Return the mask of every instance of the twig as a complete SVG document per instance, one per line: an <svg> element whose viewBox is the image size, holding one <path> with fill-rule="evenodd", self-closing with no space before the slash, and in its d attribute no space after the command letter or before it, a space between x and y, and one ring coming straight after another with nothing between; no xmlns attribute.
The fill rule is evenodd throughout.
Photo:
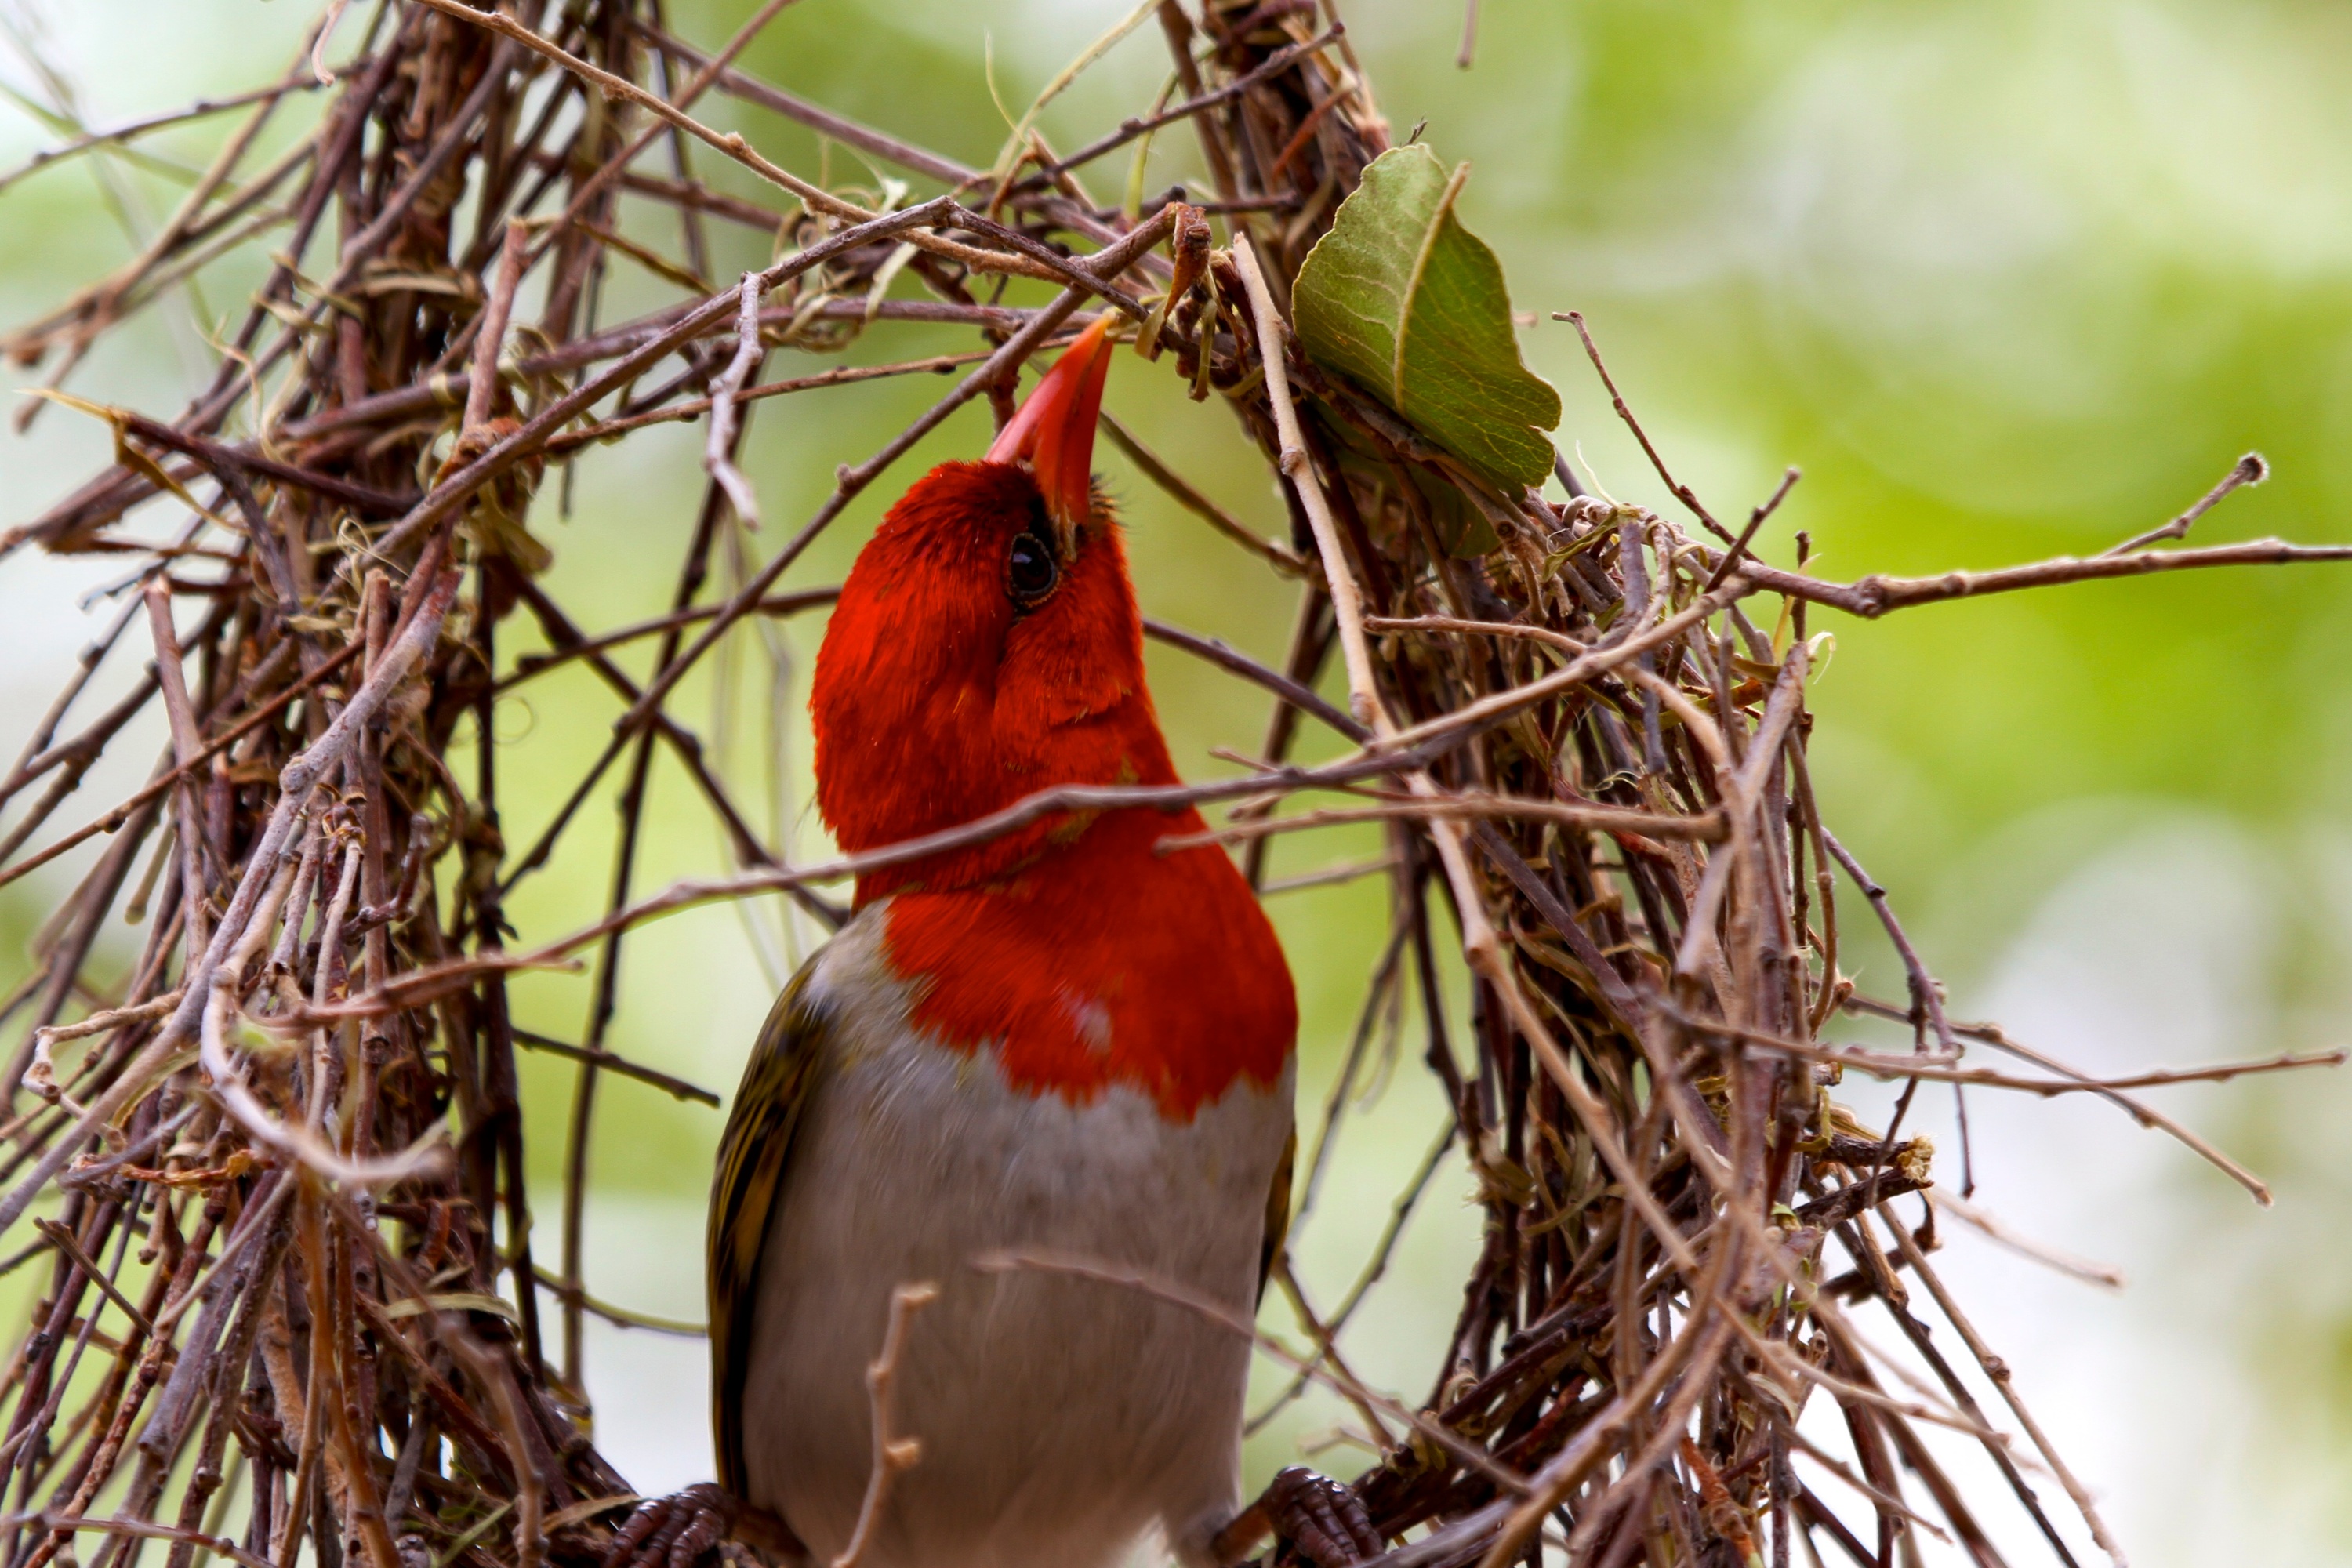
<svg viewBox="0 0 2352 1568"><path fill-rule="evenodd" d="M1935 1186L1925 1191L1931 1205L2003 1247L2074 1278L2114 1290L2121 1290L2127 1281L2121 1267L2084 1258L2022 1236L1991 1213Z"/></svg>
<svg viewBox="0 0 2352 1568"><path fill-rule="evenodd" d="M937 1300L940 1290L935 1283L900 1284L893 1289L882 1352L866 1371L870 1400L872 1458L868 1481L853 1532L844 1550L831 1560L831 1568L855 1568L870 1542L897 1476L919 1463L923 1450L919 1437L895 1436L892 1395L908 1325L915 1312Z"/></svg>
<svg viewBox="0 0 2352 1568"><path fill-rule="evenodd" d="M740 282L736 349L714 387L703 460L704 470L726 492L738 518L746 527L756 530L761 522L756 496L750 483L731 457L738 431L737 399L764 354L760 328L761 281L757 273L746 272Z"/></svg>
<svg viewBox="0 0 2352 1568"><path fill-rule="evenodd" d="M1772 495L1753 510L1748 522L1706 581L1703 592L1711 592L1719 587L1744 557L1755 535L1761 526L1775 511L1801 476L1799 468L1790 466Z"/></svg>
<svg viewBox="0 0 2352 1568"><path fill-rule="evenodd" d="M581 1061L593 1061L601 1068L662 1089L676 1099L702 1103L717 1109L722 1102L719 1094L635 1062L605 1049L592 1050L520 1027L511 1030L515 1042L530 1048Z"/></svg>
<svg viewBox="0 0 2352 1568"><path fill-rule="evenodd" d="M2195 522L2237 489L2262 484L2270 473L2266 461L2260 453L2250 452L2242 457L2226 476L2189 509L2168 522L2131 538L2102 552L2104 556L2121 555L2165 540L2185 538Z"/></svg>
<svg viewBox="0 0 2352 1568"><path fill-rule="evenodd" d="M1628 426L1666 487L1710 532L1730 544L1735 537L1711 516L1690 488L1675 479L1664 461L1620 393L1580 311L1553 312L1553 320L1566 321L1574 327L1621 419Z"/></svg>
<svg viewBox="0 0 2352 1568"><path fill-rule="evenodd" d="M1320 489L1306 472L1308 458L1288 388L1285 357L1287 331L1266 287L1252 244L1236 244L1232 256L1249 294L1262 351L1267 390L1282 440L1278 465L1300 500L1314 530L1348 673L1350 711L1358 721L1381 731L1389 728L1377 688L1365 627L1361 595L1340 542L1339 530Z"/></svg>
<svg viewBox="0 0 2352 1568"><path fill-rule="evenodd" d="M2099 1546L2117 1568L2127 1568L2127 1561L2101 1516L2090 1494L2072 1472L2022 1401L2007 1363L1991 1352L1929 1264L1925 1254L1905 1227L1898 1225L1888 1227L1916 1277L1925 1285L1989 1379L1992 1381L2034 1446L2069 1495Z"/></svg>
<svg viewBox="0 0 2352 1568"><path fill-rule="evenodd" d="M877 215L793 174L758 153L740 133L719 133L657 96L556 46L509 16L478 11L457 0L415 0L419 4L478 26L547 58L591 84L609 100L633 104L691 135L799 198L813 211L862 225L876 222ZM908 241L945 259L980 270L1052 279L1055 274L1027 258L967 246L909 227Z"/></svg>
<svg viewBox="0 0 2352 1568"><path fill-rule="evenodd" d="M1202 519L1222 534L1289 575L1306 575L1310 564L1281 542L1262 537L1237 521L1171 469L1117 417L1106 411L1100 416L1100 427L1143 474L1187 510Z"/></svg>

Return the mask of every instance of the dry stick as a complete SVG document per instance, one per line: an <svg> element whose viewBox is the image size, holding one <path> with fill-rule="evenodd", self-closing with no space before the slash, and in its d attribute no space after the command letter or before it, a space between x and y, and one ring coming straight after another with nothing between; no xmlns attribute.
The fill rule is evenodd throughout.
<svg viewBox="0 0 2352 1568"><path fill-rule="evenodd" d="M36 725L12 770L0 784L0 803L4 803L41 773L63 759L68 748L54 745L57 729L133 619L143 614L143 603L135 601L126 605L109 628L81 649L74 674Z"/></svg>
<svg viewBox="0 0 2352 1568"><path fill-rule="evenodd" d="M22 165L0 174L0 192L45 168L98 148L124 144L149 133L319 85L293 79L217 100L200 98L179 109L129 121L102 131L88 132L58 146L37 150ZM361 58L341 68L346 72L362 68L369 62Z"/></svg>
<svg viewBox="0 0 2352 1568"><path fill-rule="evenodd" d="M1296 1318L1316 1346L1309 1366L1329 1365L1345 1384L1361 1386L1361 1380L1336 1345L1336 1330L1319 1321L1307 1299L1286 1251L1277 1249L1274 1258L1273 1274ZM1376 1451L1387 1452L1396 1442L1374 1405L1366 1400L1349 1399L1363 1425L1363 1436L1370 1439Z"/></svg>
<svg viewBox="0 0 2352 1568"><path fill-rule="evenodd" d="M183 651L174 628L169 589L161 578L150 580L143 594L155 650L158 684L165 708L176 765L173 771L178 782L174 809L182 862L183 887L189 894L186 936L190 959L199 953L207 941L204 920L209 884L205 867L205 838L192 770L204 744L185 685Z"/></svg>
<svg viewBox="0 0 2352 1568"><path fill-rule="evenodd" d="M1279 468L1300 499L1314 530L1337 623L1349 682L1350 711L1358 721L1379 731L1390 729L1379 695L1365 627L1361 593L1347 563L1338 524L1312 472L1289 389L1285 361L1286 330L1264 280L1254 242L1235 245L1231 255L1247 289L1255 319L1268 392L1280 437Z"/></svg>
<svg viewBox="0 0 2352 1568"><path fill-rule="evenodd" d="M877 215L796 176L760 154L740 133L720 133L679 110L669 101L566 51L505 14L478 12L458 0L416 0L419 4L463 19L530 49L596 87L609 100L635 105L693 136L799 198L812 211L859 224L872 222ZM909 232L909 244L982 272L1004 272L1052 280L1055 273L1027 258L964 245L935 236Z"/></svg>
<svg viewBox="0 0 2352 1568"><path fill-rule="evenodd" d="M37 1522L43 1530L60 1533L85 1531L134 1538L185 1542L220 1554L247 1568L279 1568L268 1559L249 1553L229 1538L210 1535L197 1530L184 1529L147 1521L118 1517L99 1519L79 1516L58 1516L42 1512L21 1516L22 1521Z"/></svg>
<svg viewBox="0 0 2352 1568"><path fill-rule="evenodd" d="M2122 555L2165 540L2185 538L2195 522L2237 489L2262 484L2269 475L2268 464L2259 452L2249 452L2242 456L2227 475L2196 503L2170 521L2126 541L2101 553L2105 556Z"/></svg>
<svg viewBox="0 0 2352 1568"><path fill-rule="evenodd" d="M806 126L824 137L940 181L960 193L989 182L991 175L820 107L732 68L722 70L717 79L726 92ZM1022 200L1037 205L1052 222L1102 244L1117 239L1119 231L1089 211L1049 194L1041 204L1032 195ZM656 28L633 21L632 29L663 52L690 64L703 64L707 59L700 52ZM1156 277L1168 278L1173 269L1165 258L1145 254L1135 264Z"/></svg>
<svg viewBox="0 0 2352 1568"><path fill-rule="evenodd" d="M723 92L804 125L833 140L960 189L974 186L986 178L984 173L933 152L908 143L824 109L723 64L714 79ZM709 69L710 58L672 35L632 20L631 28L662 52L690 66Z"/></svg>
<svg viewBox="0 0 2352 1568"><path fill-rule="evenodd" d="M477 334L462 428L475 431L489 422L499 378L499 367L513 303L522 273L529 232L510 218L503 238L496 279Z"/></svg>
<svg viewBox="0 0 2352 1568"><path fill-rule="evenodd" d="M2128 1282L2121 1267L2082 1258L2021 1235L1989 1211L1935 1187L1925 1189L1926 1198L1940 1211L1948 1214L1995 1243L2067 1275L2114 1290L2120 1290Z"/></svg>
<svg viewBox="0 0 2352 1568"><path fill-rule="evenodd" d="M1666 1003L1664 1008L1691 1031L1736 1038L1745 1044L1806 1059L1843 1065L1885 1079L1916 1079L2029 1092L2046 1097L2084 1092L2105 1095L2119 1091L2199 1082L2225 1082L2240 1077L2312 1068L2342 1066L2352 1054L2344 1048L2219 1063L2201 1067L2156 1070L2116 1079L2074 1078L2055 1079L2019 1078L1987 1069L1956 1067L1953 1056L1887 1055L1861 1048L1800 1040L1685 1013Z"/></svg>
<svg viewBox="0 0 2352 1568"><path fill-rule="evenodd" d="M866 1377L869 1392L872 1457L868 1480L853 1533L842 1552L832 1559L830 1568L856 1568L872 1537L897 1477L920 1461L922 1446L919 1437L894 1436L893 1390L908 1326L915 1312L937 1300L940 1292L937 1283L900 1284L893 1289L884 1342L877 1359L868 1365Z"/></svg>
<svg viewBox="0 0 2352 1568"><path fill-rule="evenodd" d="M609 368L549 405L529 421L457 471L442 478L429 494L373 546L378 555L390 555L408 540L455 514L480 486L540 450L546 439L614 388L629 384L645 369L667 353L737 313L740 284L704 300L633 348ZM755 276L764 290L858 247L938 219L949 206L942 198L839 232L783 259Z"/></svg>
<svg viewBox="0 0 2352 1568"><path fill-rule="evenodd" d="M879 379L944 371L986 359L994 350L986 348L877 366L841 366L812 374L743 387L735 400L740 405L796 393ZM551 438L542 449L552 457L611 439L640 427L692 419L712 409L714 399L704 395L591 424ZM883 301L887 316L891 306L907 302Z"/></svg>
<svg viewBox="0 0 2352 1568"><path fill-rule="evenodd" d="M719 1094L604 1049L593 1050L519 1027L510 1031L519 1045L578 1061L592 1062L604 1069L661 1089L678 1100L696 1101L717 1109L723 1101Z"/></svg>
<svg viewBox="0 0 2352 1568"><path fill-rule="evenodd" d="M1396 869L1399 863L1392 856L1344 864L1314 872L1265 881L1258 889L1261 896L1270 896L1351 881L1370 876L1384 875Z"/></svg>
<svg viewBox="0 0 2352 1568"><path fill-rule="evenodd" d="M747 271L740 279L736 345L732 358L718 380L710 401L711 414L702 462L706 473L724 490L738 517L746 527L757 531L760 521L756 494L731 456L738 426L737 399L765 353L760 328L759 276Z"/></svg>
<svg viewBox="0 0 2352 1568"><path fill-rule="evenodd" d="M1553 1510L1565 1501L1613 1447L1619 1432L1650 1406L1672 1379L1688 1368L1691 1383L1700 1382L1703 1369L1712 1368L1727 1348L1735 1318L1728 1308L1703 1322L1689 1317L1673 1342L1651 1361L1633 1384L1622 1391L1531 1479L1531 1495L1516 1506L1496 1502L1444 1527L1386 1560L1400 1568L1434 1562L1494 1531L1496 1540L1483 1559L1484 1568L1497 1568L1511 1563ZM1718 1260L1733 1249L1718 1247Z"/></svg>
<svg viewBox="0 0 2352 1568"><path fill-rule="evenodd" d="M2170 1135L2246 1189L2260 1205L2270 1207L2273 1197L2266 1183L2190 1129L2127 1093L2108 1088L2094 1087L2089 1090L2113 1102L2142 1126L2158 1129ZM1988 1044L2077 1082L2087 1082L2090 1075L2018 1042L1990 1025L1956 1025L1953 1031L1960 1037ZM1849 995L1843 1005L1849 1010L1901 1022L1909 1016L1901 1008L1857 995Z"/></svg>
<svg viewBox="0 0 2352 1568"><path fill-rule="evenodd" d="M1338 526L1307 455L1285 368L1286 328L1263 277L1253 242L1236 247L1233 254L1255 316L1267 392L1281 438L1280 467L1302 501L1318 538L1349 678L1351 709L1384 745L1398 746L1402 737L1388 716L1373 679L1359 589L1342 550ZM1468 866L1460 824L1435 816L1429 830L1454 892L1466 960L1503 996L1513 1018L1606 1163L1626 1185L1628 1200L1658 1236L1659 1242L1687 1268L1696 1265L1685 1240L1653 1198L1622 1144L1611 1112L1583 1082L1526 998L1501 954L1478 882ZM1423 767L1400 768L1412 794L1432 800L1441 794Z"/></svg>
<svg viewBox="0 0 2352 1568"><path fill-rule="evenodd" d="M1738 772L1728 776L1720 811L1734 839L1730 850L1710 859L1696 897L1692 900L1674 972L1685 979L1694 978L1716 941L1717 918L1735 869L1745 861L1759 827L1754 820L1767 779L1776 765L1801 706L1809 661L1805 648L1800 646L1790 648L1765 712Z"/></svg>
<svg viewBox="0 0 2352 1568"><path fill-rule="evenodd" d="M1118 129L1045 164L1039 171L1024 177L1009 187L1009 195L1023 195L1045 188L1056 176L1096 159L1143 135L1190 118L1235 98L1288 68L1299 59L1340 40L1346 35L1344 26L1336 22L1313 37L1286 45L1244 74L1158 113L1122 121Z"/></svg>
<svg viewBox="0 0 2352 1568"><path fill-rule="evenodd" d="M2076 583L2120 579L2165 572L2243 565L2274 565L2352 561L2352 545L2299 545L2273 537L2234 544L2080 558L2063 556L2032 563L1979 572L1957 571L1930 577L1911 578L1870 574L1847 584L1820 580L1748 561L1738 569L1755 588L1827 605L1868 620L1926 604Z"/></svg>
<svg viewBox="0 0 2352 1568"><path fill-rule="evenodd" d="M1747 574L1756 567L1751 561L1722 586L1694 600L1682 610L1619 642L1597 647L1555 672L1477 700L1420 724L1406 727L1375 743L1381 746L1418 746L1433 741L1454 741L1501 723L1528 707L1586 684L1597 677L1636 660L1641 654L1668 644L1755 590Z"/></svg>
<svg viewBox="0 0 2352 1568"><path fill-rule="evenodd" d="M1368 1260L1324 1327L1328 1336L1337 1336L1375 1284L1384 1275L1401 1234L1460 1131L1451 1119L1445 1122L1402 1192L1393 1200L1387 1220ZM1310 1373L1302 1372L1277 1395L1244 1423L1244 1436L1254 1436L1304 1392L1311 1381ZM1319 1364L1323 1355L1319 1347L1314 1364ZM1271 883L1265 892L1276 890Z"/></svg>
<svg viewBox="0 0 2352 1568"><path fill-rule="evenodd" d="M2006 1363L1993 1353L1941 1281L1907 1228L1899 1223L1888 1226L1916 1277L1927 1287L1988 1378L1993 1382L2031 1440L2071 1498L2096 1542L2118 1568L2128 1568L2126 1556L2109 1531L2087 1489L2076 1479L2015 1390L2013 1377Z"/></svg>
<svg viewBox="0 0 2352 1568"><path fill-rule="evenodd" d="M32 856L0 872L0 886L6 886L95 835L117 830L142 807L180 781L186 770L173 765L111 811ZM267 721L287 705L342 668L360 648L353 643L268 701L195 754L195 765L211 762Z"/></svg>
<svg viewBox="0 0 2352 1568"><path fill-rule="evenodd" d="M1762 525L1778 509L1802 474L1798 468L1791 466L1786 469L1780 484L1769 498L1753 510L1748 521L1706 581L1703 593L1717 588L1745 556L1754 537Z"/></svg>
<svg viewBox="0 0 2352 1568"><path fill-rule="evenodd" d="M277 437L286 443L308 443L358 427L382 425L462 405L471 379L440 373L282 426ZM500 368L502 378L516 384L571 371L643 349L649 340L669 332L709 301L695 300L667 307L607 330L513 360ZM941 301L831 300L815 309L815 319L866 321L870 310L876 319L964 324L1011 332L1034 317L1034 309ZM745 389L743 401L849 380L942 369L986 358L992 349L960 354L933 356L880 367L843 366L814 375ZM551 438L544 448L551 451L638 427L658 410L632 406L607 421ZM762 328L790 329L805 307L769 307L761 312ZM732 316L736 293L731 286L719 296L729 302L723 313L702 318L689 340ZM680 417L709 409L707 397L675 405ZM254 460L240 448L222 447L243 462ZM822 261L847 249L828 243ZM397 515L411 500L391 497L397 503L387 515ZM346 483L314 475L303 484ZM667 341L665 353L684 340Z"/></svg>
<svg viewBox="0 0 2352 1568"><path fill-rule="evenodd" d="M861 465L837 469L835 488L811 520L726 605L698 639L649 682L641 699L614 725L616 741L642 724L688 671L744 613L760 601L795 558L880 473L964 404L1023 363L1083 300L1083 291L1075 287L1066 289L952 391ZM1168 206L1116 243L1087 259L1087 269L1100 279L1112 279L1168 236L1177 210Z"/></svg>
<svg viewBox="0 0 2352 1568"><path fill-rule="evenodd" d="M1108 409L1100 415L1100 427L1144 475L1170 495L1180 506L1208 522L1215 530L1287 575L1303 576L1311 565L1284 542L1259 535L1225 511L1171 469Z"/></svg>
<svg viewBox="0 0 2352 1568"><path fill-rule="evenodd" d="M457 584L451 574L427 593L421 610L321 737L286 764L279 776L280 796L257 842L228 907L199 963L184 980L184 1000L164 1026L66 1134L56 1138L25 1180L0 1200L0 1233L7 1230L71 1156L81 1141L143 1092L151 1077L196 1033L216 974L277 873L276 863L313 787L335 766L436 637Z"/></svg>
<svg viewBox="0 0 2352 1568"><path fill-rule="evenodd" d="M1718 841L1726 837L1722 816L1717 811L1693 817L1664 816L1625 808L1575 806L1554 802L1464 792L1370 806L1318 810L1295 816L1243 822L1197 834L1163 837L1159 846L1163 853L1214 843L1232 843L1328 826L1380 821L1462 822L1500 820L1538 821L1566 827L1673 840Z"/></svg>
<svg viewBox="0 0 2352 1568"><path fill-rule="evenodd" d="M1913 998L1915 1030L1922 1021L1933 1024L1939 1048L1948 1055L1957 1055L1960 1049L1944 1008L1941 988L1924 963L1893 912L1885 889L1872 879L1859 863L1824 826L1820 834L1825 847L1862 890L1878 916L1906 969Z"/></svg>
<svg viewBox="0 0 2352 1568"><path fill-rule="evenodd" d="M607 185L617 180L626 183L626 168L665 132L661 122L649 125L586 178L573 183L572 198L554 227L557 231L579 223ZM766 0L760 9L739 26L713 60L704 63L672 101L680 110L693 106L730 62L736 58L781 11L797 0ZM667 127L679 158L683 159L684 144L677 140L677 127ZM772 223L768 231L777 232Z"/></svg>
<svg viewBox="0 0 2352 1568"><path fill-rule="evenodd" d="M1580 311L1553 312L1553 320L1567 321L1574 327L1621 419L1626 424L1667 489L1713 533L1729 543L1735 537L1712 517L1689 487L1676 480L1617 388Z"/></svg>
<svg viewBox="0 0 2352 1568"><path fill-rule="evenodd" d="M1039 791L990 815L961 825L828 861L759 871L709 881L686 880L615 914L520 957L454 961L409 972L391 984L409 1000L369 996L284 1016L288 1024L307 1024L419 1005L437 986L492 969L517 970L546 967L608 933L704 903L845 879L919 860L948 850L986 842L1044 817L1066 812L1093 813L1138 807L1168 809L1291 789L1327 787L1425 762L1420 754L1408 752L1396 757L1349 760L1315 770L1297 768L1195 785L1144 786L1064 785Z"/></svg>

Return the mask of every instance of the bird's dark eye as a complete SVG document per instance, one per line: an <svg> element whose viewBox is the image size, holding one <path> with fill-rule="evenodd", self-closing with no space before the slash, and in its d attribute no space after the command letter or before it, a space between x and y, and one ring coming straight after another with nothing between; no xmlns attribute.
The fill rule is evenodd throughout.
<svg viewBox="0 0 2352 1568"><path fill-rule="evenodd" d="M1059 566L1052 542L1036 532L1025 531L1014 537L1010 548L1007 565L1008 595L1017 607L1024 612L1034 608L1052 595L1058 584Z"/></svg>

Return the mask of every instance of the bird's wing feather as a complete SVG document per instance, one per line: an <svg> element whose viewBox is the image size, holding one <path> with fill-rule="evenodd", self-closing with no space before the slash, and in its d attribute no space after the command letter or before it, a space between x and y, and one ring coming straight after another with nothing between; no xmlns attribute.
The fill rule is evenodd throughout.
<svg viewBox="0 0 2352 1568"><path fill-rule="evenodd" d="M826 1019L807 999L810 966L804 966L779 996L754 1047L722 1138L711 1198L707 1240L709 1331L712 1349L713 1417L719 1482L739 1498L744 1486L742 1390L750 1361L753 1309L761 1255L796 1128L815 1081Z"/></svg>
<svg viewBox="0 0 2352 1568"><path fill-rule="evenodd" d="M1257 1299L1262 1302L1264 1292L1284 1248L1290 1216L1293 1174L1297 1142L1295 1120L1287 1133L1283 1152L1275 1170L1267 1196L1258 1281Z"/></svg>

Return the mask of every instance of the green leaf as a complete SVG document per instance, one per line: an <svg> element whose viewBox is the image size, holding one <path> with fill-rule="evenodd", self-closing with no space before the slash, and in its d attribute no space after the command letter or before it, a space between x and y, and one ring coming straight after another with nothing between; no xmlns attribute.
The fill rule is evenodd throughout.
<svg viewBox="0 0 2352 1568"><path fill-rule="evenodd" d="M1462 226L1453 212L1469 165L1447 173L1425 144L1393 149L1373 161L1302 267L1293 289L1297 332L1309 358L1362 387L1483 477L1507 488L1540 484L1551 470L1552 444L1538 432L1556 426L1562 408L1556 389L1527 369L1520 357L1501 267L1491 249Z"/></svg>

